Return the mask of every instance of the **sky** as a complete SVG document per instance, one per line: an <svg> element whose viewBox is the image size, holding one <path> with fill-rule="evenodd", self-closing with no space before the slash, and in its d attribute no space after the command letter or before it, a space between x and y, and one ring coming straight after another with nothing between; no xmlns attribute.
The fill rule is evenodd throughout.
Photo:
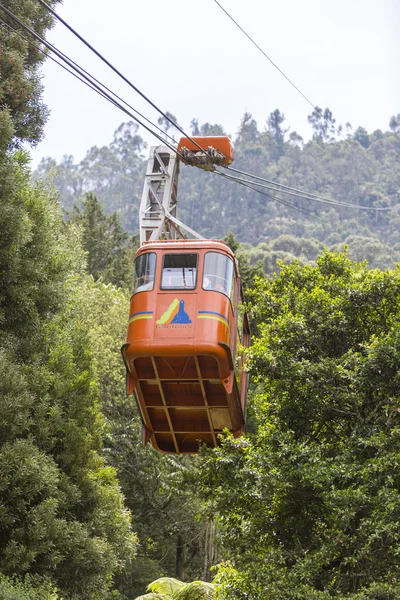
<svg viewBox="0 0 400 600"><path fill-rule="evenodd" d="M313 110L312 105L331 110L337 125L350 123L354 130L361 125L370 132L378 129L387 130L390 118L400 112L400 0L278 0L219 0L219 2L311 103L304 98L238 28L213 0L66 0L56 9L60 15L163 111L175 115L183 129L189 133L191 119L222 125L227 133L235 137L244 113L250 112L263 131L269 114L278 108L285 116L285 125L307 140L312 136L307 117ZM44 157L50 156L59 162L64 155L72 155L78 163L92 146L109 145L118 126L130 118L48 59L43 68L44 100L51 112L45 131L45 138L31 153L34 167ZM76 39L62 24L58 23L47 35L47 39L155 123L160 115ZM140 128L140 132L150 145L157 145L159 141Z"/></svg>

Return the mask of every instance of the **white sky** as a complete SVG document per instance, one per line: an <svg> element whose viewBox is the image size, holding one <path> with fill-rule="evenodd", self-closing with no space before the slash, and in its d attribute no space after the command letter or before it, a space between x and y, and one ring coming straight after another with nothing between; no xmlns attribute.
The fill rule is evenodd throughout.
<svg viewBox="0 0 400 600"><path fill-rule="evenodd" d="M306 119L313 109L230 20L213 0L66 0L57 10L62 17L95 47L160 108L174 114L183 128L189 132L190 119L221 124L229 134L235 135L244 112L251 112L262 130L270 113L277 108L286 115L285 124L308 140L311 131ZM379 128L387 131L390 117L400 112L400 0L251 0L219 0L225 8L314 105L330 108L338 125L350 122L354 129L361 125L370 132ZM34 167L43 156L51 156L58 161L67 154L80 161L91 146L109 145L116 127L129 118L48 59L43 69L45 90L44 99L51 111L44 140L32 153ZM156 123L159 115L80 43L61 23L47 35L50 41ZM142 131L142 135L154 145L159 142Z"/></svg>

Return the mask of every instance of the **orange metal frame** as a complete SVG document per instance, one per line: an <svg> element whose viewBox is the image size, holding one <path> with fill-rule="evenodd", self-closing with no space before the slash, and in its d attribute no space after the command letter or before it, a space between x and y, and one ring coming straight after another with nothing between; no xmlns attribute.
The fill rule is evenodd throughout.
<svg viewBox="0 0 400 600"><path fill-rule="evenodd" d="M173 453L196 453L199 448L199 441L215 447L219 442L218 436L226 427L237 437L243 432L247 381L238 341L245 347L249 345L249 330L246 315L242 318L243 330L238 332L238 308L241 301L240 277L235 263L235 282L234 303L222 292L202 289L203 263L205 252L220 252L235 260L231 251L223 242L208 240L177 240L165 242L145 242L137 253L153 252L157 255L155 288L151 291L142 291L132 295L127 339L122 351L127 371L127 393L135 394L143 422L144 442L150 441L157 450ZM160 286L163 254L180 253L198 254L197 286L192 290L161 290ZM171 319L179 312L184 318Z"/></svg>

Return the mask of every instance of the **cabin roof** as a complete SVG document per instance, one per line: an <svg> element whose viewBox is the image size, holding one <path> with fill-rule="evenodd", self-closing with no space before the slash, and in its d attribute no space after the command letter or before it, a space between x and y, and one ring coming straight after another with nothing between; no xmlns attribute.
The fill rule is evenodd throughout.
<svg viewBox="0 0 400 600"><path fill-rule="evenodd" d="M140 248L139 251L152 250L182 250L186 251L191 250L201 250L205 249L214 250L218 250L233 256L234 254L230 248L223 240L189 239L178 239L176 240L169 240L163 241L159 240L149 241L145 241Z"/></svg>

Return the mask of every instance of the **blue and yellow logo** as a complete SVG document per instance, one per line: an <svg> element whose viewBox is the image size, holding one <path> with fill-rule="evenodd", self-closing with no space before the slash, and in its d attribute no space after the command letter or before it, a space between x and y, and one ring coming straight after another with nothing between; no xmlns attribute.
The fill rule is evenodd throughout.
<svg viewBox="0 0 400 600"><path fill-rule="evenodd" d="M175 298L172 302L168 308L157 321L157 325L189 324L193 323L189 316L186 312L184 308L184 300L180 300Z"/></svg>

